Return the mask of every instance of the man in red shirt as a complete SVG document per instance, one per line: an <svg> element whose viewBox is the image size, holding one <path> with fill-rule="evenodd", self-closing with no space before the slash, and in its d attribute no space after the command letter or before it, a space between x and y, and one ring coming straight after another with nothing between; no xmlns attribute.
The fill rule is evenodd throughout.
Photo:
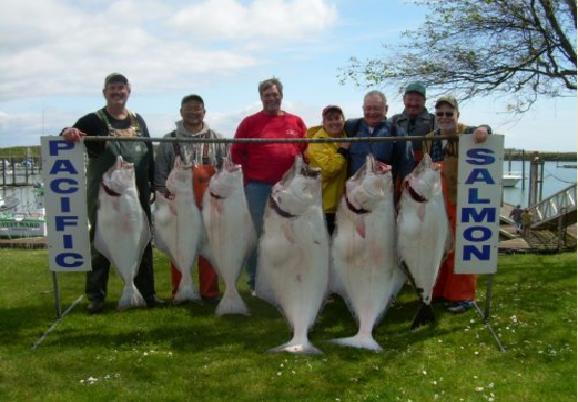
<svg viewBox="0 0 578 402"><path fill-rule="evenodd" d="M264 208L273 186L293 164L295 156L302 154L305 148L306 143L233 143L231 150L232 159L236 163L242 165L244 178L246 198L258 238L262 230ZM270 78L259 83L258 89L263 107L261 111L243 119L236 131L235 138L259 138L263 139L294 138L303 138L306 134L306 126L300 117L281 110L281 105L283 97L283 85L277 78ZM249 286L253 292L255 284L256 260L256 250L254 250L246 263L249 276Z"/></svg>

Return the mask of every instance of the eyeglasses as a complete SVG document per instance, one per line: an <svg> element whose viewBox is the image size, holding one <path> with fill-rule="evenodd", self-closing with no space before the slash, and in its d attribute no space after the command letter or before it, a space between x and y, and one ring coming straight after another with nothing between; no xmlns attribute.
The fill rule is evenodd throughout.
<svg viewBox="0 0 578 402"><path fill-rule="evenodd" d="M445 117L443 116L450 118L448 117L452 117L454 114L453 110L452 112L436 112L436 116L439 117Z"/></svg>

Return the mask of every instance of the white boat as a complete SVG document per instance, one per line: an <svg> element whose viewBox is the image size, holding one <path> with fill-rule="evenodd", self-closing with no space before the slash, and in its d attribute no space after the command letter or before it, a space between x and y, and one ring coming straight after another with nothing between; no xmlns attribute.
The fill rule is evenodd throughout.
<svg viewBox="0 0 578 402"><path fill-rule="evenodd" d="M47 236L47 229L44 211L44 209L40 209L40 210L28 212L4 212L0 213L0 238L16 238L39 237L43 237Z"/></svg>
<svg viewBox="0 0 578 402"><path fill-rule="evenodd" d="M518 183L518 182L522 180L522 175L518 173L515 173L511 172L509 173L505 173L503 174L502 185L504 187L515 187Z"/></svg>

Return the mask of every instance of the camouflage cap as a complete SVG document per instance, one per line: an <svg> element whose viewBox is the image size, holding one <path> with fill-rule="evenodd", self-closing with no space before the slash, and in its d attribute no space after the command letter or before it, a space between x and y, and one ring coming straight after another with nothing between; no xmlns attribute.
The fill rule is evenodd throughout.
<svg viewBox="0 0 578 402"><path fill-rule="evenodd" d="M455 97L450 95L444 95L446 96L442 96L436 100L435 107L436 109L442 103L446 103L453 107L457 112L458 110L459 112L458 103Z"/></svg>

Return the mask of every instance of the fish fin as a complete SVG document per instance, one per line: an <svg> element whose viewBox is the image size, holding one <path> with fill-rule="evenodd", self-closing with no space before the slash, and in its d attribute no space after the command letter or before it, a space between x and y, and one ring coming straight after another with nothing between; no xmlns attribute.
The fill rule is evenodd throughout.
<svg viewBox="0 0 578 402"><path fill-rule="evenodd" d="M420 306L414 319L411 328L412 332L416 330L420 327L427 324L434 324L436 321L435 315L433 309L431 305L420 302Z"/></svg>
<svg viewBox="0 0 578 402"><path fill-rule="evenodd" d="M358 216L360 215L356 216L356 231L359 235L360 237L365 238L366 233L365 226L365 221L363 216Z"/></svg>
<svg viewBox="0 0 578 402"><path fill-rule="evenodd" d="M324 353L315 347L307 340L305 343L299 342L290 341L268 351L270 353L276 353L285 352L297 354L322 354Z"/></svg>
<svg viewBox="0 0 578 402"><path fill-rule="evenodd" d="M354 336L342 338L338 338L330 340L332 342L344 346L352 347L354 348L371 350L377 352L381 352L383 349L374 339L371 334L361 334L359 333Z"/></svg>

